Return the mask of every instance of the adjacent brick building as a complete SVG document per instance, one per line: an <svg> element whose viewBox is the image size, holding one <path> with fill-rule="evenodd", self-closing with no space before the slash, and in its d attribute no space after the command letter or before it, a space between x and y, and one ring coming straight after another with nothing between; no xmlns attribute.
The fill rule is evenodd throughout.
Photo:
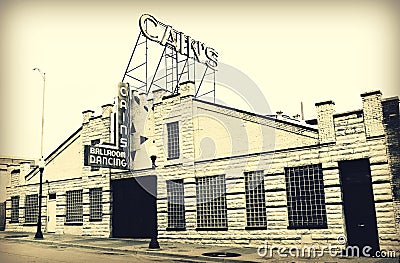
<svg viewBox="0 0 400 263"><path fill-rule="evenodd" d="M264 116L204 101L194 98L194 85L190 82L181 84L179 93L171 95L162 90L153 91L152 97L132 92L131 171L83 166L83 145L110 144L114 132L113 105L103 105L101 115L95 116L93 111L83 111L83 125L47 158L44 175L43 214L43 231L109 237L155 237L183 242L253 246L267 243L271 245L302 245L306 244L339 245L338 236L346 236L348 245L370 246L383 249L399 249L399 101L397 97L384 99L379 91L361 94L363 108L336 114L333 101L316 103L317 119L305 122L276 115ZM7 188L7 230L33 231L37 214L38 168L27 171L21 169L12 173L11 186ZM156 156L155 166L152 165L151 156Z"/></svg>

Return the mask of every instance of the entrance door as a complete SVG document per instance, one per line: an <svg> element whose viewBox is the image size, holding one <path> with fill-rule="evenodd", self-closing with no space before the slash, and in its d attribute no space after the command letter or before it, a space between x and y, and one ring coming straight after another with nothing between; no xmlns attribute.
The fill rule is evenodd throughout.
<svg viewBox="0 0 400 263"><path fill-rule="evenodd" d="M113 199L112 224L112 237L118 237L145 238L150 238L156 235L157 231L157 217L156 198L157 180L156 176L145 176L143 177L139 177L127 179L115 180L111 181Z"/></svg>
<svg viewBox="0 0 400 263"><path fill-rule="evenodd" d="M56 194L49 194L48 198L47 207L47 227L46 229L48 233L54 233L56 230Z"/></svg>
<svg viewBox="0 0 400 263"><path fill-rule="evenodd" d="M361 252L364 246L370 246L375 251L379 249L379 244L375 209L369 161L368 159L358 159L360 160L345 161L339 162L340 175L341 179L344 205L345 220L346 226L348 246L358 246Z"/></svg>

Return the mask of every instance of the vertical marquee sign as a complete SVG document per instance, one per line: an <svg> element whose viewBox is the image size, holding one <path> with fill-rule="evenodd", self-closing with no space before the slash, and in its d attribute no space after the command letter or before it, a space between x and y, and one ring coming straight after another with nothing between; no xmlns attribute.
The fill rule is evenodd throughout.
<svg viewBox="0 0 400 263"><path fill-rule="evenodd" d="M116 142L118 146L125 154L125 159L128 166L124 169L129 169L130 165L130 106L130 89L129 84L120 82L118 86L117 110L117 132L116 134L117 138Z"/></svg>
<svg viewBox="0 0 400 263"><path fill-rule="evenodd" d="M117 111L116 118L116 125L117 127L115 133L114 144L107 144L94 146L88 145L84 145L84 165L97 167L129 170L130 166L130 93L130 88L128 84L120 82L118 86L118 94L116 104Z"/></svg>

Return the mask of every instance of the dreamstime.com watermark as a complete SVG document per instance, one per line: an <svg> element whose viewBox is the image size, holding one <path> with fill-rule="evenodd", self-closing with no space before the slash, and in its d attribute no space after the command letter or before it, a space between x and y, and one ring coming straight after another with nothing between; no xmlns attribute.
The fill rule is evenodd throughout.
<svg viewBox="0 0 400 263"><path fill-rule="evenodd" d="M305 245L300 247L292 246L273 246L269 245L265 241L264 245L260 245L257 250L257 254L261 257L273 257L275 253L276 257L294 257L315 258L319 258L325 255L328 255L332 257L361 257L384 258L395 258L400 255L400 251L397 252L393 250L379 250L375 251L372 247L368 246L361 247L355 246L347 246L343 249L342 245L345 245L347 241L345 236L340 236L336 239L339 245L332 245L330 244L326 246L314 245Z"/></svg>

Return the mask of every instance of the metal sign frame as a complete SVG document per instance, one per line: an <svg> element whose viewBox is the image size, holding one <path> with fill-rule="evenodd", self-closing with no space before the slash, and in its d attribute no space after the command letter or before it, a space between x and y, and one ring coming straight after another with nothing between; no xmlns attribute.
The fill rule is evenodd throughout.
<svg viewBox="0 0 400 263"><path fill-rule="evenodd" d="M205 44L195 40L181 32L175 30L170 26L163 24L150 15L144 14L139 21L140 31L129 60L124 74L122 78L122 82L131 81L131 87L135 90L148 94L155 88L159 89L163 89L173 94L179 93L179 84L188 81L193 81L195 85L195 97L199 98L206 95L211 95L215 103L215 81L218 53L212 48L206 46ZM159 59L153 68L149 65L153 62L149 57L157 57L158 52ZM205 81L212 83L211 87L203 85Z"/></svg>

